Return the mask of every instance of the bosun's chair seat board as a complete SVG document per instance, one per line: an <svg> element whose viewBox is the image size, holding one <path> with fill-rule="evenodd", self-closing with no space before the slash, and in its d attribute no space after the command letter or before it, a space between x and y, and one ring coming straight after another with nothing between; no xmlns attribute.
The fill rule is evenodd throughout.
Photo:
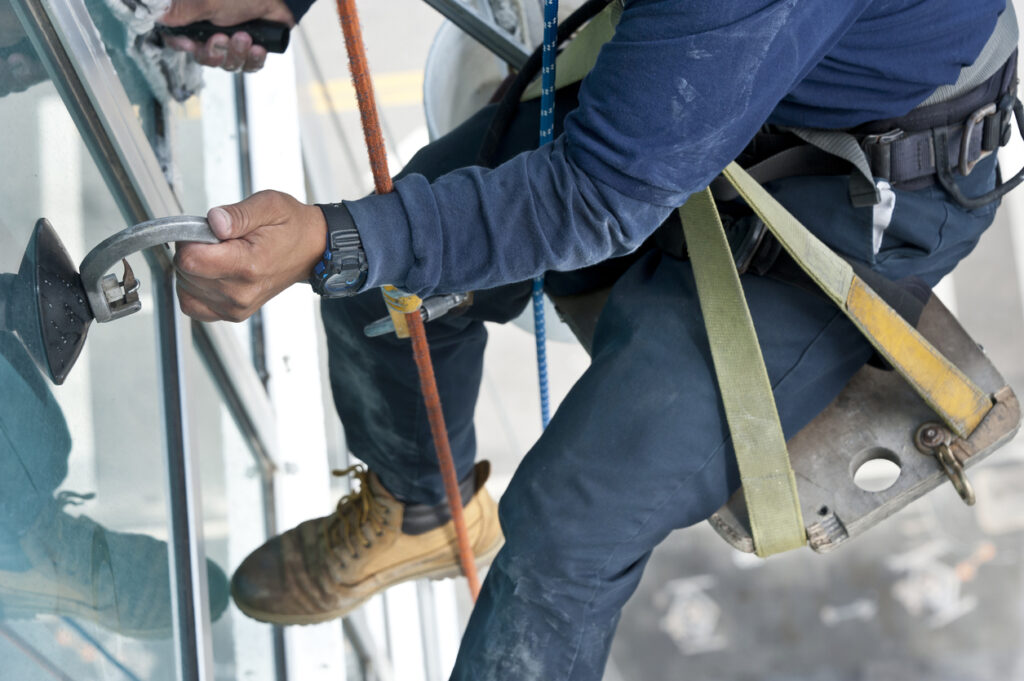
<svg viewBox="0 0 1024 681"><path fill-rule="evenodd" d="M934 423L941 433L946 432L935 414L898 373L865 364L830 405L787 443L796 479L810 548L823 554L862 533L949 479L935 456L921 452L915 444L915 435L924 424ZM935 295L926 302L915 328L994 400L993 408L966 441L949 434L950 450L964 469L974 466L1012 438L1020 426L1020 408L1016 396L982 350ZM609 293L607 289L577 296L553 297L555 308L589 353L596 324ZM743 494L740 489L708 521L729 544L743 552L755 551ZM866 491L857 485L853 476L865 462L876 459L889 460L901 469L895 483L881 491Z"/></svg>

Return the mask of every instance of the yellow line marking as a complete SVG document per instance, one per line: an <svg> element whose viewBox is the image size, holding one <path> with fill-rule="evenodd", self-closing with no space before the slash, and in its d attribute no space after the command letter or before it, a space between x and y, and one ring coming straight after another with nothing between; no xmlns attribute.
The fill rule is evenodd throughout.
<svg viewBox="0 0 1024 681"><path fill-rule="evenodd" d="M418 106L422 103L423 73L420 69L377 74L372 77L377 104L381 107L408 106ZM325 85L318 82L310 83L308 87L309 104L316 113L325 114L331 111L332 105L335 112L356 111L358 107L354 89L350 80L339 78L326 81Z"/></svg>

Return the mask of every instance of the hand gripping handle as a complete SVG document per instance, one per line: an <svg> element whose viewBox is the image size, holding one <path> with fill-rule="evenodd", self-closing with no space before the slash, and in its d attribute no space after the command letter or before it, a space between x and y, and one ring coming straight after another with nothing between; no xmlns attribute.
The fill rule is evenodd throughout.
<svg viewBox="0 0 1024 681"><path fill-rule="evenodd" d="M116 275L106 273L127 256L145 249L173 242L189 242L216 243L220 241L212 232L206 218L194 216L172 216L140 223L115 234L102 242L86 255L80 266L81 280L97 322L106 322L126 316L141 309L136 283L127 266L125 280L118 283Z"/></svg>
<svg viewBox="0 0 1024 681"><path fill-rule="evenodd" d="M205 43L209 38L216 34L221 33L229 37L239 32L246 32L251 36L254 45L263 46L268 52L277 53L284 53L289 43L290 35L290 28L285 24L260 19L229 26L218 26L208 21L203 21L176 27L160 26L158 30L167 34L184 36L201 43Z"/></svg>

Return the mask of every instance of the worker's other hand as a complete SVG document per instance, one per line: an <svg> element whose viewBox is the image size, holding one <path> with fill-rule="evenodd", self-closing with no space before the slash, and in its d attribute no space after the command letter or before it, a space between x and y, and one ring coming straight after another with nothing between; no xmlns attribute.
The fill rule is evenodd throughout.
<svg viewBox="0 0 1024 681"><path fill-rule="evenodd" d="M22 91L46 78L46 73L16 16L10 8L0 4L0 97L15 92Z"/></svg>
<svg viewBox="0 0 1024 681"><path fill-rule="evenodd" d="M219 26L230 26L252 20L261 19L283 23L291 27L295 25L294 17L282 0L172 0L170 8L160 20L161 24L168 26L181 26L201 21L209 21ZM172 48L192 54L198 62L206 66L219 67L229 71L243 70L247 72L258 71L264 65L267 54L266 48L253 44L252 38L247 32L238 32L231 36L217 33L204 43L199 43L183 36L165 36L164 43Z"/></svg>
<svg viewBox="0 0 1024 681"><path fill-rule="evenodd" d="M184 313L200 321L224 320L238 322L247 319L272 297L292 284L306 281L325 250L327 225L319 207L302 203L282 192L262 191L239 203L210 209L207 217L213 233L223 241L218 244L184 243L178 245L175 260L180 307Z"/></svg>

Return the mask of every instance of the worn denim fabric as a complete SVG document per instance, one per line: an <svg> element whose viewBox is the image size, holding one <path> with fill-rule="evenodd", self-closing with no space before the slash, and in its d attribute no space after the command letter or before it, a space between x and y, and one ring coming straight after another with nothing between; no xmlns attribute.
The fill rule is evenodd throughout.
<svg viewBox="0 0 1024 681"><path fill-rule="evenodd" d="M25 532L43 507L51 501L53 493L67 475L71 438L61 410L44 379L17 337L6 331L0 331L0 569L24 569L24 557L17 545L17 538Z"/></svg>
<svg viewBox="0 0 1024 681"><path fill-rule="evenodd" d="M549 283L570 282L577 291L615 283L595 335L592 364L555 413L549 428L527 454L499 505L507 542L491 568L465 634L452 679L483 681L600 679L622 605L633 592L653 548L673 530L699 523L723 504L739 484L689 263L649 248L602 268L563 275L551 273ZM361 332L364 323L386 314L377 291L346 300L324 301L322 308L329 341L332 388L351 449L378 473L387 488L409 502L438 503L443 493L408 344L393 338L366 339ZM892 219L878 241L871 208L854 209L849 203L846 177L806 177L774 182L769 189L813 231L843 255L894 279L917 275L932 286L972 249L994 215L995 205L969 212L950 202L942 190L897 191ZM771 274L741 277L787 438L818 414L871 355L870 345L830 302L803 283ZM505 321L516 316L527 302L529 285L524 283L476 293L476 304L464 315L428 323L434 363L460 478L470 470L475 453L473 419L486 336L482 320ZM422 151L406 169L431 176L473 159L486 112ZM959 183L968 195L978 195L995 184L995 159L988 159ZM505 157L536 139L516 128L503 150ZM532 123L537 112L525 106L521 116Z"/></svg>

